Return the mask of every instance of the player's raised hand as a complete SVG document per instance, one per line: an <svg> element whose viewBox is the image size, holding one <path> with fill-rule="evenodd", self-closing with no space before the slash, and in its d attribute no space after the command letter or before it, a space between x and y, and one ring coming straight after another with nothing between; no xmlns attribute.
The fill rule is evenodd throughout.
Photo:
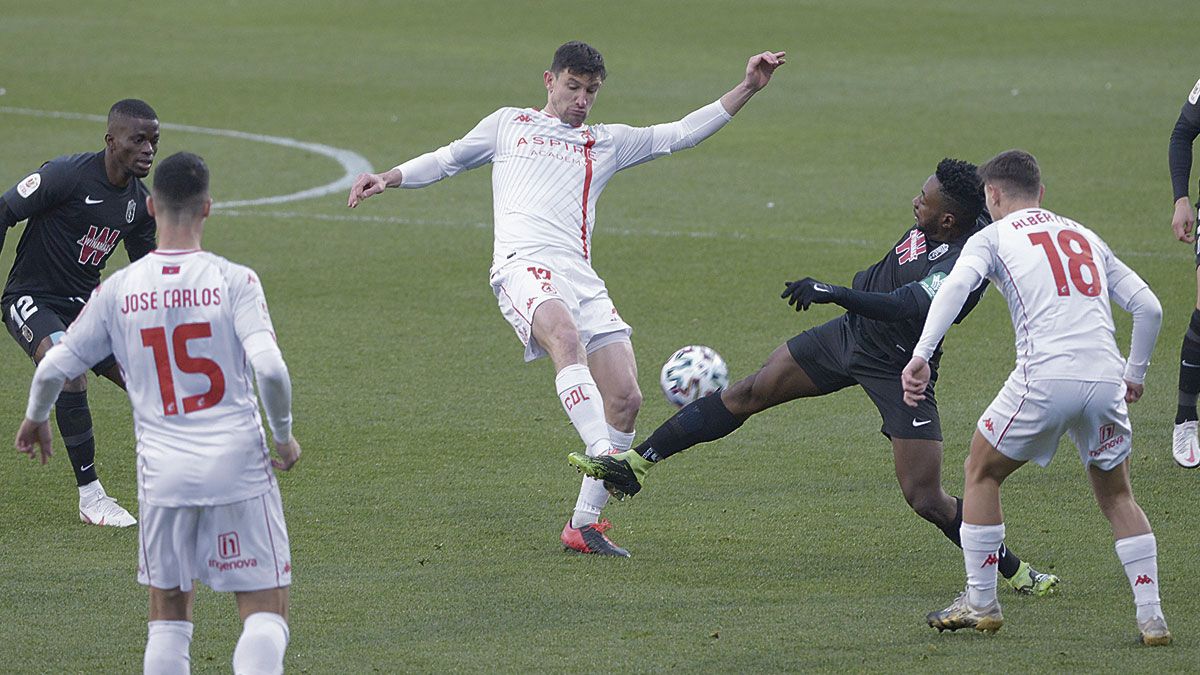
<svg viewBox="0 0 1200 675"><path fill-rule="evenodd" d="M931 373L929 365L925 359L918 356L913 356L903 370L901 376L904 402L911 407L916 407L920 401L925 400L925 392L930 380Z"/></svg>
<svg viewBox="0 0 1200 675"><path fill-rule="evenodd" d="M827 284L807 277L797 281L785 282L785 289L780 297L787 300L789 305L793 305L797 311L807 310L812 303L821 304L832 302L833 298L832 288Z"/></svg>
<svg viewBox="0 0 1200 675"><path fill-rule="evenodd" d="M277 470L286 471L290 470L300 458L301 454L301 447L293 436L289 436L288 441L283 443L275 441L275 449L278 459L272 459L272 464Z"/></svg>
<svg viewBox="0 0 1200 675"><path fill-rule="evenodd" d="M1194 232L1197 216L1197 211L1189 202L1188 197L1182 197L1176 201L1172 223L1174 234L1180 242L1194 243L1196 239Z"/></svg>
<svg viewBox="0 0 1200 675"><path fill-rule="evenodd" d="M362 201L369 197L382 192L387 187L387 183L383 176L379 174L369 173L362 173L357 178L350 191L348 201L348 207L354 208Z"/></svg>
<svg viewBox="0 0 1200 675"><path fill-rule="evenodd" d="M765 51L750 58L747 65L744 83L753 91L758 91L768 84L775 70L786 62L786 52L782 51L777 52Z"/></svg>
<svg viewBox="0 0 1200 675"><path fill-rule="evenodd" d="M15 446L18 451L27 455L32 459L39 455L43 466L52 455L52 437L48 420L38 423L25 418L21 424L15 439Z"/></svg>

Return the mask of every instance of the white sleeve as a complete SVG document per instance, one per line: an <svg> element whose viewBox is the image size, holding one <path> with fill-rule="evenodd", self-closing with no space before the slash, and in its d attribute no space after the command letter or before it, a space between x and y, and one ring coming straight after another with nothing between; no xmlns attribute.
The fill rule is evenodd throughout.
<svg viewBox="0 0 1200 675"><path fill-rule="evenodd" d="M243 347L254 370L259 394L263 404L274 440L279 443L286 443L292 434L291 397L291 385L287 367L273 336L265 332L259 331L243 339Z"/></svg>
<svg viewBox="0 0 1200 675"><path fill-rule="evenodd" d="M494 155L500 116L506 109L500 109L482 120L462 138L438 149L407 161L395 167L402 172L402 188L421 188L463 171L475 168L491 160Z"/></svg>
<svg viewBox="0 0 1200 675"><path fill-rule="evenodd" d="M261 282L255 272L248 267L236 266L229 280L229 287L232 296L235 333L244 344L249 337L256 333L265 332L274 337L274 331Z"/></svg>
<svg viewBox="0 0 1200 675"><path fill-rule="evenodd" d="M979 287L985 277L977 268L983 261L978 258L965 258L960 256L954 267L942 283L932 301L926 317L921 336L914 350L914 355L929 360L951 325L962 309L970 293Z"/></svg>
<svg viewBox="0 0 1200 675"><path fill-rule="evenodd" d="M1162 309L1160 302L1148 286L1137 274L1110 252L1107 270L1110 297L1118 306L1132 314L1133 323L1129 354L1125 368L1124 379L1139 384L1143 382L1161 325Z"/></svg>
<svg viewBox="0 0 1200 675"><path fill-rule="evenodd" d="M89 366L81 361L70 351L60 344L51 348L38 365L32 381L25 416L32 421L39 422L48 420L51 409L65 382L83 374Z"/></svg>
<svg viewBox="0 0 1200 675"><path fill-rule="evenodd" d="M616 147L615 158L618 171L678 151L694 147L723 127L732 118L718 100L691 113L678 121L645 127L634 127L626 125L607 125L613 135Z"/></svg>

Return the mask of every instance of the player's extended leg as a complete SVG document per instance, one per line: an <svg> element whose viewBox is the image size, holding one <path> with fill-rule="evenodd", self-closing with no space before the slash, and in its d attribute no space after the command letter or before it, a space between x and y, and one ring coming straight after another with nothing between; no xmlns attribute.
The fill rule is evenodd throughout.
<svg viewBox="0 0 1200 675"><path fill-rule="evenodd" d="M1197 437L1198 418L1197 411L1197 398L1200 393L1200 266L1197 266L1197 301L1181 346L1178 388L1178 404L1174 430L1172 448L1175 461L1185 468L1195 468L1200 466L1200 444Z"/></svg>
<svg viewBox="0 0 1200 675"><path fill-rule="evenodd" d="M962 548L960 533L963 518L962 499L951 496L942 488L941 473L943 453L943 442L930 439L904 439L893 436L892 441L896 476L906 501L917 514L937 527L957 547ZM1002 543L998 551L998 571L1019 594L1047 595L1053 592L1059 580L1055 575L1039 573Z"/></svg>
<svg viewBox="0 0 1200 675"><path fill-rule="evenodd" d="M79 491L79 513L81 521L91 524L120 527L126 527L136 524L136 519L106 494L95 470L95 445L92 419L87 399L87 378L83 375L66 382L56 402L55 414L61 438L65 446L76 477ZM55 342L54 336L47 336L40 342L34 355L34 362L40 362Z"/></svg>
<svg viewBox="0 0 1200 675"><path fill-rule="evenodd" d="M947 609L927 614L927 623L938 630L970 628L986 632L995 632L1002 626L1003 620L996 592L998 556L997 552L1004 539L1004 529L1000 498L1000 486L1004 479L1025 463L1007 457L996 450L976 429L965 468L965 482L963 500L963 522L960 533L968 587Z"/></svg>
<svg viewBox="0 0 1200 675"><path fill-rule="evenodd" d="M238 608L243 624L243 629L233 655L233 670L236 675L253 673L274 674L283 672L283 660L290 635L288 623L289 589L285 587L236 593Z"/></svg>
<svg viewBox="0 0 1200 675"><path fill-rule="evenodd" d="M549 299L536 306L532 322L532 336L549 355L556 369L556 388L560 402L583 442L589 455L607 454L613 451L604 398L588 365L588 358L572 315L565 303L557 299ZM574 515L565 525L559 538L567 548L586 553L629 557L628 551L616 546L604 533L609 524L587 523L577 527L573 526Z"/></svg>
<svg viewBox="0 0 1200 675"><path fill-rule="evenodd" d="M1137 620L1143 644L1154 646L1170 644L1171 636L1162 613L1158 585L1156 540L1146 516L1134 499L1129 479L1129 459L1110 471L1103 471L1094 465L1089 465L1089 476L1096 499L1103 513L1110 523L1115 541L1116 553L1124 568L1134 596Z"/></svg>
<svg viewBox="0 0 1200 675"><path fill-rule="evenodd" d="M603 399L612 452L628 451L633 443L635 421L642 403L642 395L637 382L637 367L631 343L626 338L605 345L588 355L589 366ZM609 499L609 494L601 481L584 476L570 526L575 529L600 522L599 515Z"/></svg>
<svg viewBox="0 0 1200 675"><path fill-rule="evenodd" d="M759 371L739 381L721 393L704 397L686 406L657 428L644 443L629 451L610 456L588 457L575 453L568 457L571 464L590 476L604 480L607 488L620 497L633 495L640 491L643 475L654 463L698 444L723 438L739 428L744 421L757 412L794 399L824 394L798 363L786 344L776 349Z"/></svg>
<svg viewBox="0 0 1200 675"><path fill-rule="evenodd" d="M167 589L149 587L149 613L148 636L144 657L144 674L149 675L185 675L190 672L190 644L193 632L192 611L195 589L184 592L178 587Z"/></svg>

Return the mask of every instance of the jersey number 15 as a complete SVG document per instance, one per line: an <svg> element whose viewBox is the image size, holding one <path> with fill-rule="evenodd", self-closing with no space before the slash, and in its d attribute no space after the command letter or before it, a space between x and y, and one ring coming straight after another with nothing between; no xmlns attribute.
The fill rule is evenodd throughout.
<svg viewBox="0 0 1200 675"><path fill-rule="evenodd" d="M212 407L221 401L225 392L225 379L219 365L214 360L189 355L187 344L189 340L212 337L210 322L180 324L172 331L171 342L172 350L168 349L165 327L144 328L140 331L143 345L152 350L156 368L164 414L170 416L179 414L171 360L172 351L175 365L183 373L204 375L210 382L209 390L203 393L184 397L182 401L183 413L187 414Z"/></svg>
<svg viewBox="0 0 1200 675"><path fill-rule="evenodd" d="M1043 248L1050 266L1058 296L1067 296L1071 293L1067 283L1068 272L1072 283L1084 296L1094 297L1099 295L1101 288L1098 270L1094 262L1091 248L1086 238L1077 232L1066 230L1060 230L1057 237L1057 247L1048 232L1037 232L1027 235L1032 243ZM1067 267L1065 272L1059 248L1067 257ZM1082 269L1087 269L1090 281L1085 281L1082 274ZM1073 243L1078 249L1072 248Z"/></svg>

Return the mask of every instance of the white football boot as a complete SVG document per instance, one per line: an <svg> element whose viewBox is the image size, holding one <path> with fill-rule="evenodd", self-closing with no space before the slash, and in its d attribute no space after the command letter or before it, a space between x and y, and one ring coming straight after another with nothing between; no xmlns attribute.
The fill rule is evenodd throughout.
<svg viewBox="0 0 1200 675"><path fill-rule="evenodd" d="M1173 452L1174 460L1181 466L1185 468L1195 468L1200 465L1200 443L1197 438L1198 421L1192 420L1175 425L1173 436Z"/></svg>
<svg viewBox="0 0 1200 675"><path fill-rule="evenodd" d="M117 527L127 527L137 524L136 519L125 509L118 504L114 498L108 496L99 482L80 487L79 517L82 522L95 525Z"/></svg>

